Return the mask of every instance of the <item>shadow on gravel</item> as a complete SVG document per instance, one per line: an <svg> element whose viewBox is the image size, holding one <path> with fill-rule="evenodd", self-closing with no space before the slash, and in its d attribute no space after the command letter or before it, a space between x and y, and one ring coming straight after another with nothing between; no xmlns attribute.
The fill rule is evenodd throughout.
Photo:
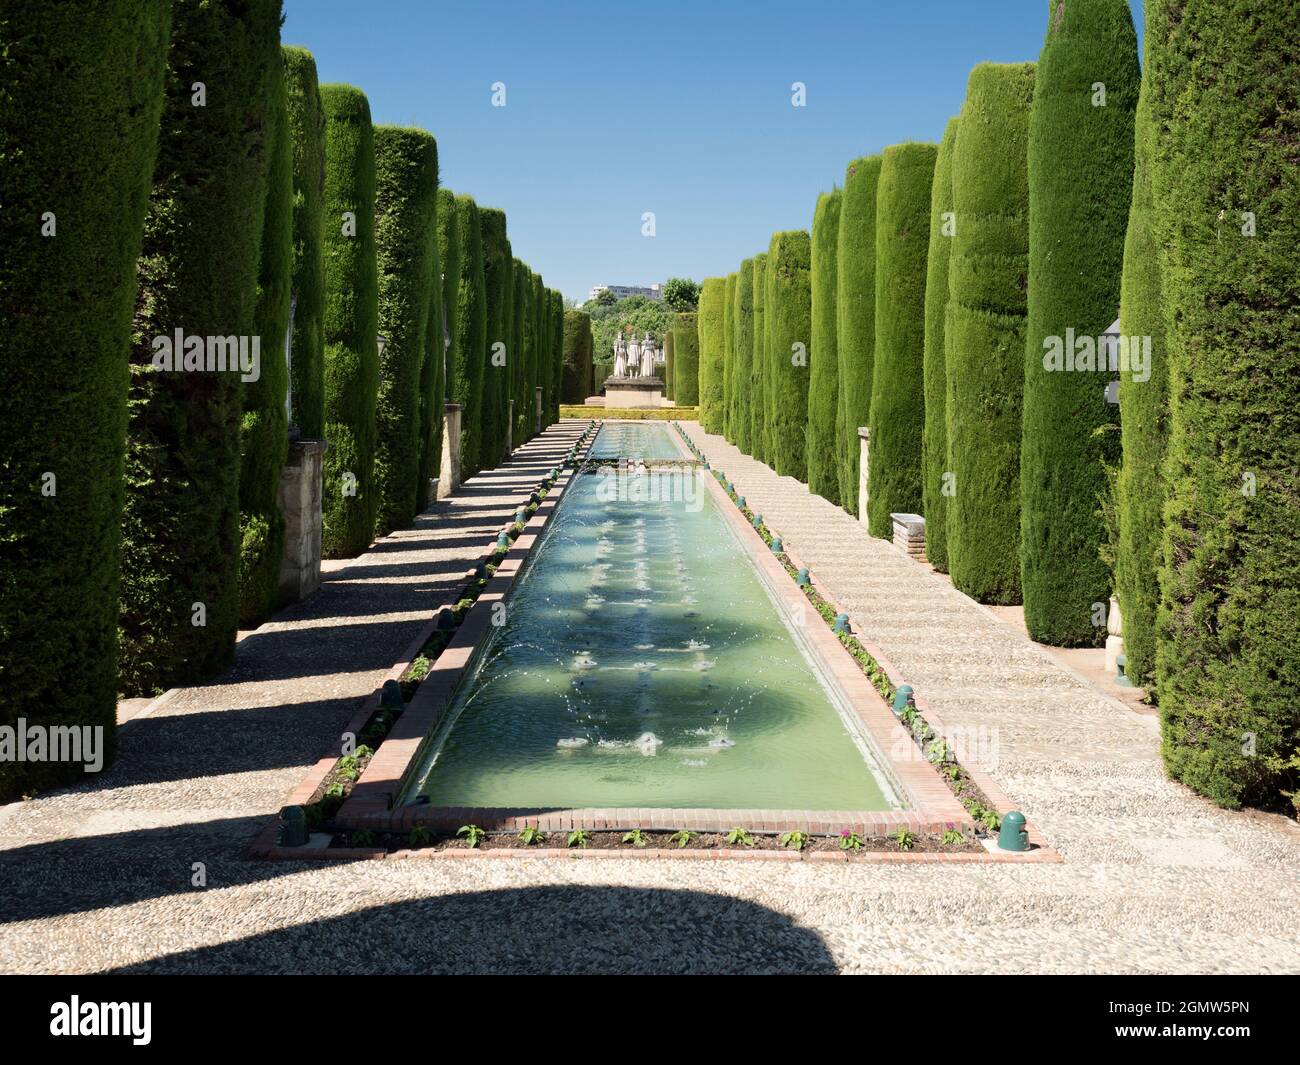
<svg viewBox="0 0 1300 1065"><path fill-rule="evenodd" d="M191 951L177 953L113 971L122 973L277 974L714 974L835 973L835 964L821 937L783 915L753 903L723 895L679 890L581 886L545 886L467 893L389 904Z"/></svg>

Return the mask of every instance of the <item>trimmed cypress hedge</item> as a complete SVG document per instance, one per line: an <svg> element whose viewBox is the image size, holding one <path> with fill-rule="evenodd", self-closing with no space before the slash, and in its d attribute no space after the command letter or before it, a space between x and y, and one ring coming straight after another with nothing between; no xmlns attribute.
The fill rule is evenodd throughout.
<svg viewBox="0 0 1300 1065"><path fill-rule="evenodd" d="M377 440L373 484L379 499L376 532L380 535L408 526L416 514L422 447L420 421L422 379L436 237L438 158L436 139L424 130L380 125L374 131L376 187L375 224L378 283L379 331L387 340L380 358L379 390L376 407Z"/></svg>
<svg viewBox="0 0 1300 1065"><path fill-rule="evenodd" d="M1296 328L1296 286L1300 271L1300 185L1296 170L1297 86L1300 81L1300 25L1287 5L1263 5L1237 0L1151 0L1149 76L1157 141L1152 154L1156 244L1163 249L1162 276L1172 417L1166 461L1167 503L1156 669L1165 765L1169 774L1223 806L1277 802L1285 794L1300 811L1300 642L1296 632L1300 609L1300 409L1295 385L1300 376L1300 333Z"/></svg>
<svg viewBox="0 0 1300 1065"><path fill-rule="evenodd" d="M516 258L513 262L512 327L511 351L512 355L512 395L514 399L514 423L512 429L512 444L516 447L528 438L528 406L526 402L527 372L527 333L526 318L528 311L528 268Z"/></svg>
<svg viewBox="0 0 1300 1065"><path fill-rule="evenodd" d="M1016 603L1020 596L1019 524L1020 516L1019 458L1029 244L1027 156L1028 126L1033 93L1034 64L982 64L972 70L953 157L953 186L956 227L949 267L949 302L945 324L947 470L955 476L947 514L949 564L954 586L982 602Z"/></svg>
<svg viewBox="0 0 1300 1065"><path fill-rule="evenodd" d="M752 258L743 261L738 272L735 315L735 400L733 415L736 446L747 455L751 449L752 412L752 385L751 381L754 335L754 262Z"/></svg>
<svg viewBox="0 0 1300 1065"><path fill-rule="evenodd" d="M1144 80L1135 119L1135 163L1132 198L1125 244L1120 306L1121 336L1151 338L1149 377L1139 381L1132 372L1121 372L1119 391L1121 420L1122 460L1116 483L1116 522L1115 591L1121 607L1126 674L1135 684L1149 685L1154 678L1157 611L1160 599L1159 572L1162 551L1164 484L1162 469L1169 433L1169 398L1159 249L1153 230L1152 154L1155 147L1148 82Z"/></svg>
<svg viewBox="0 0 1300 1065"><path fill-rule="evenodd" d="M253 629L272 613L277 602L280 570L284 551L284 520L279 501L279 485L288 450L288 429L285 406L288 377L284 348L289 321L294 252L293 149L287 115L287 98L282 54L272 64L266 132L268 159L254 335L260 336L260 373L257 380L243 383L239 488L241 546L239 568L240 626Z"/></svg>
<svg viewBox="0 0 1300 1065"><path fill-rule="evenodd" d="M560 396L562 388L564 357L564 315L563 298L559 290L549 289L553 373L552 382L550 414L551 425L559 421Z"/></svg>
<svg viewBox="0 0 1300 1065"><path fill-rule="evenodd" d="M483 428L483 399L487 337L487 318L484 255L479 207L471 197L460 193L455 198L458 231L461 249L460 275L457 293L455 330L452 357L455 367L453 401L462 405L460 466L462 479L468 479L481 469L479 458Z"/></svg>
<svg viewBox="0 0 1300 1065"><path fill-rule="evenodd" d="M939 572L948 572L947 525L947 497L944 493L944 475L948 470L944 328L949 286L949 267L954 230L945 227L953 222L952 156L961 119L954 117L949 120L937 155L931 197L930 231L925 302L924 397L925 422L922 443L923 514L926 519L925 550L927 561Z"/></svg>
<svg viewBox="0 0 1300 1065"><path fill-rule="evenodd" d="M530 270L529 287L529 304L528 325L530 330L529 365L529 379L527 391L528 431L529 438L536 435L538 423L538 406L537 389L542 388L542 427L545 427L544 340L544 292L541 275Z"/></svg>
<svg viewBox="0 0 1300 1065"><path fill-rule="evenodd" d="M312 54L301 47L282 47L287 97L287 118L292 148L293 268L291 298L296 300L292 311L291 390L292 422L304 439L322 440L324 433L324 353L323 330L324 298L324 239L323 194L325 178L325 120L320 98L316 64Z"/></svg>
<svg viewBox="0 0 1300 1065"><path fill-rule="evenodd" d="M550 417L553 395L553 354L551 341L552 333L550 290L544 286L544 278L538 277L538 312L539 318L538 335L539 339L538 358L538 384L542 387L541 422L543 430L551 424Z"/></svg>
<svg viewBox="0 0 1300 1065"><path fill-rule="evenodd" d="M1111 590L1110 574L1101 554L1106 533L1098 501L1109 488L1103 462L1118 459L1118 434L1098 431L1116 420L1115 409L1105 401L1105 381L1113 376L1090 368L1071 372L1075 352L1064 352L1064 368L1047 370L1051 345L1060 356L1068 331L1096 342L1118 315L1124 242L1132 188L1135 110L1140 81L1136 36L1128 0L1075 0L1061 7L1053 6L1035 80L1028 155L1030 186L1030 273L1021 452L1021 557L1025 623L1032 639L1059 646L1098 646L1105 641L1106 627L1094 623ZM1104 84L1105 106L1097 106L1094 85Z"/></svg>
<svg viewBox="0 0 1300 1065"><path fill-rule="evenodd" d="M704 280L700 289L697 324L699 347L698 391L699 421L702 429L709 433L721 433L723 429L724 373L724 331L726 278L715 277Z"/></svg>
<svg viewBox="0 0 1300 1065"><path fill-rule="evenodd" d="M120 689L136 695L194 682L214 674L232 659L239 615L239 508L241 373L231 370L154 369L167 351L154 341L162 337L223 338L222 344L203 344L215 364L245 337L251 363L269 146L266 139L271 80L280 59L280 0L256 0L233 9L223 5L173 4L171 47L150 209L145 221L134 326L123 520ZM192 104L195 81L206 86L206 107Z"/></svg>
<svg viewBox="0 0 1300 1065"><path fill-rule="evenodd" d="M674 366L673 331L670 326L665 333L664 340L665 362L665 399L674 400L673 380Z"/></svg>
<svg viewBox="0 0 1300 1065"><path fill-rule="evenodd" d="M675 362L673 374L675 385L675 401L678 406L688 407L698 405L698 393L699 342L697 323L697 311L676 314L673 323L673 346Z"/></svg>
<svg viewBox="0 0 1300 1065"><path fill-rule="evenodd" d="M445 378L444 392L446 402L457 402L456 353L457 329L459 323L458 306L463 244L459 227L459 211L456 194L448 188L440 187L437 196L438 203L436 213L439 264L442 288L441 295L444 318Z"/></svg>
<svg viewBox="0 0 1300 1065"><path fill-rule="evenodd" d="M590 381L593 356L593 336L590 316L580 310L565 310L564 315L564 360L561 402L580 404L587 398L587 388Z"/></svg>
<svg viewBox="0 0 1300 1065"><path fill-rule="evenodd" d="M734 432L732 414L735 392L734 374L735 370L735 306L737 275L733 273L725 278L724 295L723 336L723 409L722 413L723 433L727 440L734 443Z"/></svg>
<svg viewBox="0 0 1300 1065"><path fill-rule="evenodd" d="M807 479L805 447L809 374L807 352L811 337L811 239L807 231L787 231L774 234L768 249L766 270L767 298L766 322L770 338L771 389L768 398L768 422L774 450L770 464L778 474L792 476L803 482Z"/></svg>
<svg viewBox="0 0 1300 1065"><path fill-rule="evenodd" d="M766 405L765 399L767 366L766 349L766 274L767 252L762 252L752 259L753 281L752 312L753 345L751 363L749 407L751 455L758 461L767 463L770 459L767 442Z"/></svg>
<svg viewBox="0 0 1300 1065"><path fill-rule="evenodd" d="M875 338L876 202L881 156L859 158L848 166L841 200L840 229L837 241L836 298L838 364L837 425L837 465L841 506L857 517L860 457L859 427L866 425L870 410Z"/></svg>
<svg viewBox="0 0 1300 1065"><path fill-rule="evenodd" d="M105 0L95 5L52 5L46 0L13 0L0 21L0 161L0 317L0 446L4 473L0 485L0 725L102 727L106 759L116 750L116 654L123 447L126 433L128 354L137 264L158 138L170 21L170 7L143 0ZM84 775L81 764L0 760L0 803ZM43 212L53 212L54 236L42 236Z"/></svg>
<svg viewBox="0 0 1300 1065"><path fill-rule="evenodd" d="M433 482L440 474L446 395L445 362L446 340L442 327L444 317L442 269L438 238L439 190L435 190L431 205L429 229L429 281L426 296L423 352L420 360L419 393L417 404L417 448L418 462L415 483L415 516L420 514L436 499L436 487Z"/></svg>
<svg viewBox="0 0 1300 1065"><path fill-rule="evenodd" d="M492 468L500 463L505 447L505 426L508 415L508 382L511 354L508 347L507 318L507 279L512 262L506 232L506 217L504 212L495 208L481 208L479 215L483 251L486 331L485 336L484 374L479 464L483 468ZM499 343L505 347L505 363L501 362Z"/></svg>
<svg viewBox="0 0 1300 1065"><path fill-rule="evenodd" d="M922 509L922 439L924 431L924 384L925 302L930 210L937 144L908 143L889 147L883 152L877 199L876 337L870 410L870 461L868 491L868 524L871 535L892 540L892 512L916 513Z"/></svg>
<svg viewBox="0 0 1300 1065"><path fill-rule="evenodd" d="M325 436L329 443L323 462L322 555L326 558L351 558L366 550L374 536L378 497L373 475L376 436L378 300L375 237L375 157L369 103L363 92L349 85L327 84L319 90L326 119L325 250Z"/></svg>
<svg viewBox="0 0 1300 1065"><path fill-rule="evenodd" d="M812 312L806 448L809 489L839 506L840 492L837 456L838 356L836 341L836 267L842 193L837 189L820 195L815 208L811 242L811 282Z"/></svg>
<svg viewBox="0 0 1300 1065"><path fill-rule="evenodd" d="M514 373L518 358L518 348L514 346L514 333L516 326L514 315L514 300L516 283L512 243L507 239L504 245L502 316L501 342L505 345L506 362L498 384L500 391L500 414L497 424L500 443L500 461L504 460L513 448L513 439L511 424L511 407L515 391Z"/></svg>

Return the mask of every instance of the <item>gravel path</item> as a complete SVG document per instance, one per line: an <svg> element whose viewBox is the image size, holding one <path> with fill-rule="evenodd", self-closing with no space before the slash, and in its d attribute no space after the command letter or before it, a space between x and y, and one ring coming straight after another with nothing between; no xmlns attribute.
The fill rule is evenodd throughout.
<svg viewBox="0 0 1300 1065"><path fill-rule="evenodd" d="M512 511L514 502L568 447L577 423L562 423L520 453L329 579L321 591L242 642L232 671L210 686L192 689L123 731L120 762L93 782L0 810L0 972L164 971L175 972L811 972L1300 971L1300 830L1279 818L1219 811L1162 778L1153 723L1083 683L1021 636L827 503L690 425L694 438L849 609L855 621L951 722L985 729L991 773L1064 855L1064 865L829 865L633 860L421 860L329 864L248 862L242 850ZM194 863L203 863L208 885L193 887Z"/></svg>

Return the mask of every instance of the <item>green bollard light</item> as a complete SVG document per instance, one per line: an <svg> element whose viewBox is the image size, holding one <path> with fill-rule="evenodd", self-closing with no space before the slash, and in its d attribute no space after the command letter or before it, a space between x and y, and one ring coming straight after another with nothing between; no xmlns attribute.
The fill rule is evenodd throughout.
<svg viewBox="0 0 1300 1065"><path fill-rule="evenodd" d="M739 508L744 509L746 506L746 498L740 495L737 499L737 504Z"/></svg>
<svg viewBox="0 0 1300 1065"><path fill-rule="evenodd" d="M783 547L781 539L778 537L773 537L770 545L771 549L774 554L779 554L783 552Z"/></svg>
<svg viewBox="0 0 1300 1065"><path fill-rule="evenodd" d="M833 632L837 634L846 634L850 632L849 617L846 613L840 613L835 616L833 627Z"/></svg>
<svg viewBox="0 0 1300 1065"><path fill-rule="evenodd" d="M752 523L753 527L757 529L763 524L762 520L762 516L759 514L755 514L753 518Z"/></svg>
<svg viewBox="0 0 1300 1065"><path fill-rule="evenodd" d="M1024 852L1030 849L1023 812L1015 811L1010 811L1002 818L998 841L998 846L1000 850L1016 852Z"/></svg>
<svg viewBox="0 0 1300 1065"><path fill-rule="evenodd" d="M508 533L503 530L499 535L497 541L497 548L508 548L510 544Z"/></svg>
<svg viewBox="0 0 1300 1065"><path fill-rule="evenodd" d="M798 570L796 577L796 584L802 587L806 587L810 585L810 577L809 570L805 567Z"/></svg>
<svg viewBox="0 0 1300 1065"><path fill-rule="evenodd" d="M523 523L527 521L526 508L520 507L516 509L514 517L514 522L519 523Z"/></svg>
<svg viewBox="0 0 1300 1065"><path fill-rule="evenodd" d="M394 680L386 680L383 685L381 691L381 707L400 711L404 706L400 681Z"/></svg>
<svg viewBox="0 0 1300 1065"><path fill-rule="evenodd" d="M896 689L891 707L892 711L897 715L901 715L910 705L914 705L913 698L913 689L910 685L902 684Z"/></svg>
<svg viewBox="0 0 1300 1065"><path fill-rule="evenodd" d="M277 845L288 847L301 847L307 843L308 838L305 813L302 807L297 805L283 807L280 811L279 816L277 834Z"/></svg>

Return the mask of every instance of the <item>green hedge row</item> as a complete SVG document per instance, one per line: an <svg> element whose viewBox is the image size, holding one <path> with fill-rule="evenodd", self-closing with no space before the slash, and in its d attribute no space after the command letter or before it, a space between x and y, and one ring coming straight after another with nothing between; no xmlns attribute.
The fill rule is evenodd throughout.
<svg viewBox="0 0 1300 1065"><path fill-rule="evenodd" d="M374 226L375 184L374 136L368 100L362 91L346 84L322 85L321 100L326 119L325 248L325 436L329 443L323 462L322 555L326 558L353 558L368 547L374 536L378 498L373 476L376 436L378 299Z"/></svg>
<svg viewBox="0 0 1300 1065"><path fill-rule="evenodd" d="M1300 373L1300 333L1296 328L1296 286L1300 271L1300 182L1296 178L1296 87L1300 82L1300 25L1287 5L1262 5L1241 0L1149 0L1151 122L1158 136L1151 152L1157 245L1160 249L1172 415L1166 464L1164 555L1156 670L1165 765L1170 775L1225 806L1276 802L1286 793L1300 809L1300 646L1295 627L1300 614L1300 409L1295 397Z"/></svg>
<svg viewBox="0 0 1300 1065"><path fill-rule="evenodd" d="M936 159L931 195L930 242L928 254L925 306L924 394L925 420L922 444L923 512L926 519L925 550L927 561L940 572L948 573L947 526L947 499L943 474L949 471L945 407L946 399L946 370L944 346L944 328L949 286L949 266L954 234L952 161L960 120L955 117L949 120Z"/></svg>
<svg viewBox="0 0 1300 1065"><path fill-rule="evenodd" d="M698 301L699 379L698 389L701 427L707 433L721 433L723 429L725 321L725 302L726 278L715 277L703 280Z"/></svg>
<svg viewBox="0 0 1300 1065"><path fill-rule="evenodd" d="M734 377L735 373L735 313L737 274L733 273L728 275L725 281L723 325L723 433L727 440L734 443L733 411L736 388Z"/></svg>
<svg viewBox="0 0 1300 1065"><path fill-rule="evenodd" d="M767 445L766 392L767 351L766 308L766 277L767 253L763 252L753 258L752 332L753 342L751 361L749 403L749 423L750 453L757 461L770 462L770 456Z"/></svg>
<svg viewBox="0 0 1300 1065"><path fill-rule="evenodd" d="M947 529L950 572L955 586L981 602L1014 603L1020 602L1020 505L1019 464L1028 263L1027 144L1035 65L983 63L972 69L953 158L953 185L956 228L949 268L949 302L945 324L946 397L945 410L953 494L949 501Z"/></svg>
<svg viewBox="0 0 1300 1065"><path fill-rule="evenodd" d="M559 291L548 288L550 323L551 358L552 371L549 413L549 423L553 424L559 420L559 410L562 387L564 358L564 316L563 297Z"/></svg>
<svg viewBox="0 0 1300 1065"><path fill-rule="evenodd" d="M316 64L312 54L301 47L282 47L287 97L287 118L292 151L293 271L291 286L293 304L291 366L292 422L304 439L321 440L324 434L324 352L323 329L324 299L324 234L323 197L325 177L325 120L320 97Z"/></svg>
<svg viewBox="0 0 1300 1065"><path fill-rule="evenodd" d="M219 355L237 363L241 338L251 363L266 186L269 92L275 68L280 64L280 0L253 0L240 6L173 4L170 55L150 206L144 225L132 357L123 523L119 688L131 694L145 694L209 677L232 660L239 615L239 507L241 376L238 370L156 369L153 360L166 354L154 340L173 336L231 338L219 344L202 344L217 366ZM196 81L205 84L206 106L192 103Z"/></svg>
<svg viewBox="0 0 1300 1065"><path fill-rule="evenodd" d="M673 332L670 327L666 332L664 338L665 364L665 397L671 401L674 397L674 357Z"/></svg>
<svg viewBox="0 0 1300 1065"><path fill-rule="evenodd" d="M420 129L378 125L374 131L375 175L375 232L378 284L379 331L386 339L379 363L379 387L376 408L376 447L373 484L378 497L376 532L379 536L409 525L416 514L422 449L420 418L430 294L435 284L432 273L435 252L438 155L434 136Z"/></svg>
<svg viewBox="0 0 1300 1065"><path fill-rule="evenodd" d="M472 197L460 193L455 198L461 257L452 358L455 368L453 401L461 405L460 464L462 479L468 479L481 468L479 457L483 428L482 421L487 329L486 283L480 211Z"/></svg>
<svg viewBox="0 0 1300 1065"><path fill-rule="evenodd" d="M544 354L545 350L544 329L544 289L541 276L534 271L530 271L528 299L528 327L530 331L530 340L528 357L529 375L527 391L528 427L528 438L534 437L538 421L538 409L537 388L544 389L541 410L543 427L545 422Z"/></svg>
<svg viewBox="0 0 1300 1065"><path fill-rule="evenodd" d="M678 406L691 407L698 405L699 355L699 342L697 326L697 314L693 312L676 314L673 325L674 373L675 390L674 401Z"/></svg>
<svg viewBox="0 0 1300 1065"><path fill-rule="evenodd" d="M892 540L892 512L918 513L922 508L922 440L924 433L924 380L925 302L931 197L938 145L909 143L887 148L883 154L877 196L875 339L872 394L869 415L868 525L871 535Z"/></svg>
<svg viewBox="0 0 1300 1065"><path fill-rule="evenodd" d="M582 404L590 393L593 353L593 335L590 315L578 310L565 310L564 315L564 355L563 378L561 390L561 403Z"/></svg>
<svg viewBox="0 0 1300 1065"><path fill-rule="evenodd" d="M284 347L289 321L294 258L293 157L292 132L288 125L285 67L282 54L272 64L266 132L267 176L254 330L260 341L261 364L258 379L243 384L239 487L241 549L239 565L240 627L254 628L272 613L278 601L279 577L284 548L284 521L279 502L279 484L289 445L285 403L288 378Z"/></svg>
<svg viewBox="0 0 1300 1065"><path fill-rule="evenodd" d="M751 451L752 403L751 366L753 358L754 324L753 259L746 259L741 264L737 277L735 317L735 367L733 376L735 399L733 411L733 420L736 446L745 454Z"/></svg>
<svg viewBox="0 0 1300 1065"><path fill-rule="evenodd" d="M530 417L531 408L526 397L528 365L527 347L528 333L526 320L528 312L529 270L519 259L513 261L512 328L511 350L512 354L512 395L514 399L514 422L512 428L512 443L517 446L528 438L531 424Z"/></svg>
<svg viewBox="0 0 1300 1065"><path fill-rule="evenodd" d="M769 335L770 387L767 397L766 419L773 450L773 468L778 474L791 476L801 481L807 480L805 447L809 371L807 353L811 338L811 240L807 231L787 231L774 234L768 249L765 275L766 293L766 327Z"/></svg>
<svg viewBox="0 0 1300 1065"><path fill-rule="evenodd" d="M814 214L811 242L811 284L812 312L806 448L808 484L810 489L836 505L840 504L838 449L838 352L836 340L836 267L842 193L839 189L819 196Z"/></svg>
<svg viewBox="0 0 1300 1065"><path fill-rule="evenodd" d="M128 358L137 264L157 145L170 24L170 7L145 0L106 0L94 5L54 5L45 0L14 0L0 19L0 160L0 317L0 445L4 474L0 481L0 725L103 727L106 758L115 751L116 663L123 453L126 429ZM0 760L0 803L84 775L80 764Z"/></svg>
<svg viewBox="0 0 1300 1065"><path fill-rule="evenodd" d="M440 475L442 448L445 420L445 391L446 337L444 332L445 310L439 215L443 200L438 189L431 204L429 281L425 305L424 349L421 362L417 425L418 466L415 482L414 514L422 513L433 500L432 480Z"/></svg>
<svg viewBox="0 0 1300 1065"><path fill-rule="evenodd" d="M1022 587L1026 626L1032 639L1059 646L1099 646L1105 641L1104 608L1111 590L1111 576L1101 554L1106 534L1098 501L1108 489L1104 463L1113 466L1118 459L1119 435L1101 429L1116 422L1116 408L1106 402L1105 384L1118 375L1071 367L1075 352L1062 350L1071 335L1095 344L1119 313L1123 251L1133 178L1134 117L1140 81L1136 35L1128 0L1074 0L1051 14L1035 81L1028 154L1030 201L1030 265L1020 474Z"/></svg>
<svg viewBox="0 0 1300 1065"><path fill-rule="evenodd" d="M836 300L838 364L837 429L837 462L840 502L846 511L857 517L860 455L858 428L867 424L870 408L875 338L876 202L881 156L856 159L847 168L841 204L840 229L837 241Z"/></svg>

